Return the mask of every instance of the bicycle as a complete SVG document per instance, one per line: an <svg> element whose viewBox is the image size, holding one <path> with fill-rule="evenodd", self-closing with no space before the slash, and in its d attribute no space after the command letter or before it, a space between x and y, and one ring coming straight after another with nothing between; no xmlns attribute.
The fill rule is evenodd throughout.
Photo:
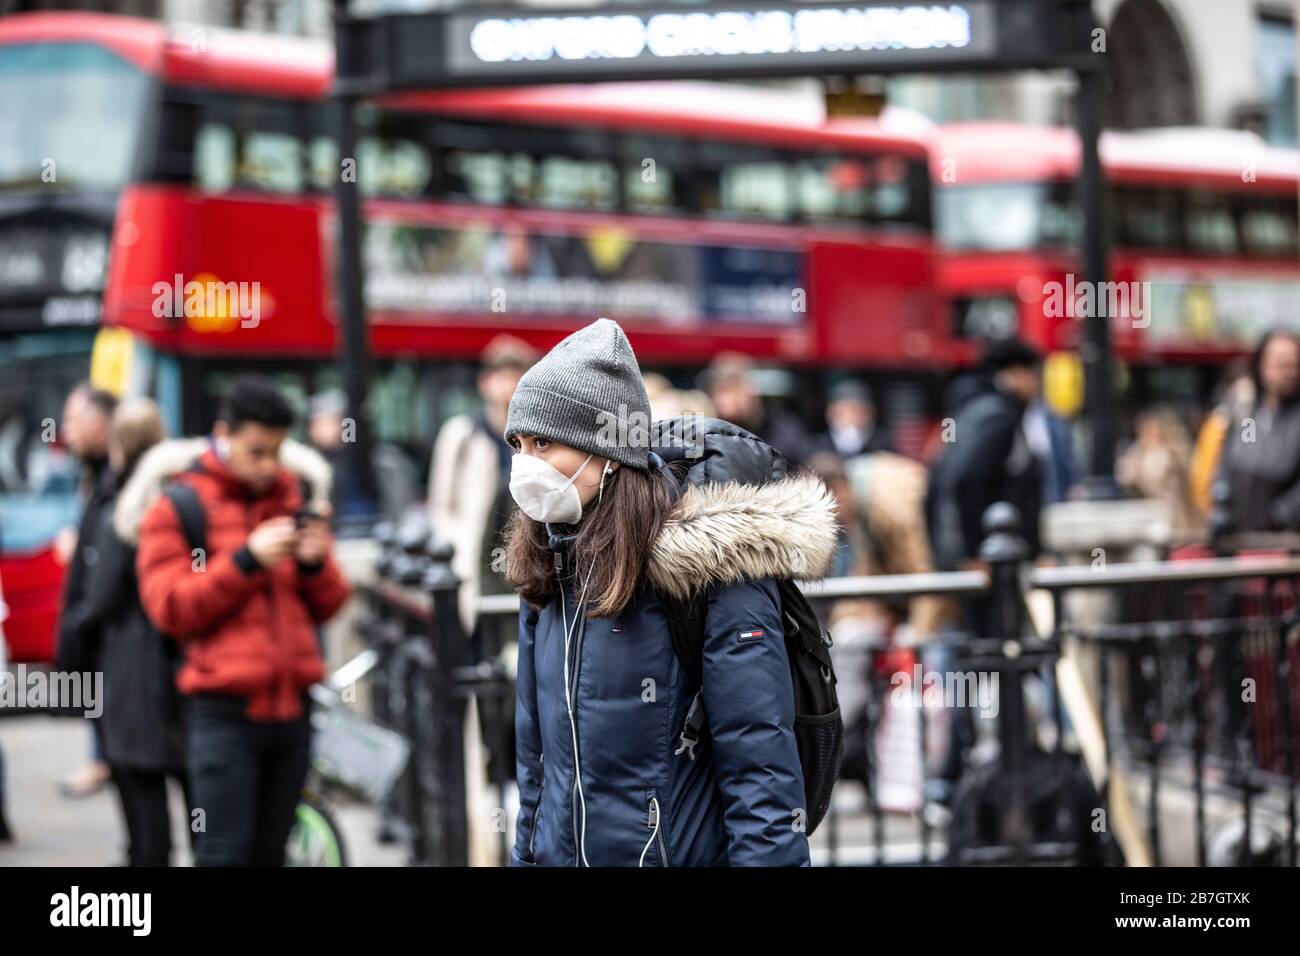
<svg viewBox="0 0 1300 956"><path fill-rule="evenodd" d="M286 866L343 867L348 865L347 848L331 797L342 791L361 797L373 805L381 802L405 767L410 755L410 742L397 732L347 706L342 691L366 676L381 659L376 650L366 649L333 672L325 683L311 687L313 736L311 763L286 849Z"/></svg>

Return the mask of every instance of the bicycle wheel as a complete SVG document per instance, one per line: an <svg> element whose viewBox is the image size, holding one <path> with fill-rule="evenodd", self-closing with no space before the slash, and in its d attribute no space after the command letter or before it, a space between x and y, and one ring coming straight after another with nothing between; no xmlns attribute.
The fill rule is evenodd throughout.
<svg viewBox="0 0 1300 956"><path fill-rule="evenodd" d="M291 831L286 850L285 866L315 867L347 867L347 857L342 831L332 813L321 800L305 793L295 812L295 823Z"/></svg>

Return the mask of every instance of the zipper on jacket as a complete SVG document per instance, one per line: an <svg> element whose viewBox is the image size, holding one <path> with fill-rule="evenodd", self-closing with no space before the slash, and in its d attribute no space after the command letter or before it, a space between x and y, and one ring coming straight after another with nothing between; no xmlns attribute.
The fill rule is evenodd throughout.
<svg viewBox="0 0 1300 956"><path fill-rule="evenodd" d="M529 857L535 861L534 850L539 818L545 781L544 764L544 753L539 756L540 778L538 800L534 811L534 815L529 843Z"/></svg>
<svg viewBox="0 0 1300 956"><path fill-rule="evenodd" d="M647 802L647 822L651 833L642 852L638 865L643 867L645 853L653 842L657 845L657 850L659 858L659 865L663 867L669 866L666 842L666 838L663 827L662 812L655 792L651 790Z"/></svg>
<svg viewBox="0 0 1300 956"><path fill-rule="evenodd" d="M586 618L581 605L585 592L585 587L575 601L574 612L578 615L576 640L574 644L573 668L566 688L567 708L571 729L574 760L574 773L570 796L571 802L571 824L575 847L574 867L584 865L583 843L578 821L578 806L580 795L580 752L576 726L576 694L580 670L582 641L585 631ZM561 552L556 551L556 574L559 585L559 597L563 611L566 598L562 570L565 563ZM564 636L567 646L568 638L567 632Z"/></svg>
<svg viewBox="0 0 1300 956"><path fill-rule="evenodd" d="M570 718L575 748L574 776L571 792L571 812L575 845L575 866L582 866L582 844L578 821L578 797L580 764L579 759L580 751L577 739L576 722L576 695L581 659L581 651L586 619L584 614L579 621L575 644L574 663L570 695L573 707L570 711ZM575 613L582 613L580 608Z"/></svg>

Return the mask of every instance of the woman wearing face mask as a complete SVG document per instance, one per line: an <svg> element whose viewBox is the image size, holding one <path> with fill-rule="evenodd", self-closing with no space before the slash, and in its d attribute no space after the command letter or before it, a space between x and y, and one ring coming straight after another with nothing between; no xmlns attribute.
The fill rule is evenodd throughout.
<svg viewBox="0 0 1300 956"><path fill-rule="evenodd" d="M565 339L524 375L509 406L504 438L515 448L509 487L520 508L507 531L506 578L521 596L516 716L519 811L511 862L517 866L809 866L804 783L794 731L794 699L774 576L813 578L826 572L836 541L833 498L811 475L786 478L757 487L681 481L691 454L671 465L649 448L649 405L635 356L618 324L602 318ZM669 603L694 597L706 615L702 688L692 686L674 653L666 616ZM698 690L707 720L694 749L679 746L679 733ZM732 425L726 427L739 457L772 450ZM724 458L709 458L725 482Z"/></svg>

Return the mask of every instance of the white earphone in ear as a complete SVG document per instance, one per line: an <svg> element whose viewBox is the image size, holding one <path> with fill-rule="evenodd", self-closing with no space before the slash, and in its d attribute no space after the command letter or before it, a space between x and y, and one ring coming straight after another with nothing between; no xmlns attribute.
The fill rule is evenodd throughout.
<svg viewBox="0 0 1300 956"><path fill-rule="evenodd" d="M598 494L598 504L603 502L603 488L606 475L611 474L611 462L607 460L603 469Z"/></svg>

